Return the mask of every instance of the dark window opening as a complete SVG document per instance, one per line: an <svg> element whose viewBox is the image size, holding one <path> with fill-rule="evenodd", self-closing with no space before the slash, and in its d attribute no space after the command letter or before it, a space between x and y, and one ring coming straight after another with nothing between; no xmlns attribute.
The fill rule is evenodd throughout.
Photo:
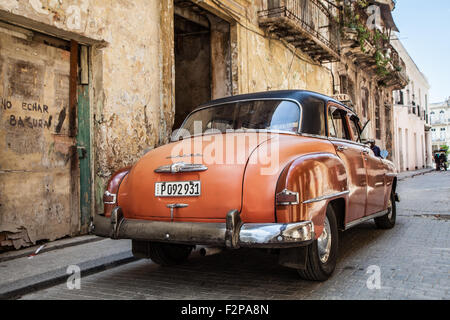
<svg viewBox="0 0 450 320"><path fill-rule="evenodd" d="M211 67L210 50L210 30L201 25L192 22L179 16L175 15L175 100L176 104L175 111L174 129L179 128L182 123L189 113L201 104L211 100L211 76L210 71Z"/></svg>
<svg viewBox="0 0 450 320"><path fill-rule="evenodd" d="M368 111L369 97L369 93L367 89L365 88L363 88L361 94L361 100L362 114L365 119L368 119L369 117Z"/></svg>
<svg viewBox="0 0 450 320"><path fill-rule="evenodd" d="M175 1L174 32L175 76L175 115L173 129L179 128L190 113L201 105L214 99L232 95L230 24L189 1Z"/></svg>
<svg viewBox="0 0 450 320"><path fill-rule="evenodd" d="M376 135L376 139L380 140L381 138L381 123L380 104L380 99L378 94L376 94L375 97L375 123Z"/></svg>

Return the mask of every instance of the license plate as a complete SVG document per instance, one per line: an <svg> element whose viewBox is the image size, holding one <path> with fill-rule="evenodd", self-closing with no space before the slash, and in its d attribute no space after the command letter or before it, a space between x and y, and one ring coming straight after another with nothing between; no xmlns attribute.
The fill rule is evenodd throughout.
<svg viewBox="0 0 450 320"><path fill-rule="evenodd" d="M159 182L155 183L155 196L158 197L197 197L201 195L201 181L184 181L182 182Z"/></svg>

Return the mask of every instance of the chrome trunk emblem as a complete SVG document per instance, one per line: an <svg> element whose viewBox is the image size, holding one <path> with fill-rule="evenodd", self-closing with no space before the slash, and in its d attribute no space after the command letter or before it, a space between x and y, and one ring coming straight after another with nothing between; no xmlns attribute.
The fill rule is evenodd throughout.
<svg viewBox="0 0 450 320"><path fill-rule="evenodd" d="M200 164L189 164L182 162L178 162L170 165L161 166L154 171L157 173L170 173L191 172L200 172L205 171L209 168L204 165Z"/></svg>

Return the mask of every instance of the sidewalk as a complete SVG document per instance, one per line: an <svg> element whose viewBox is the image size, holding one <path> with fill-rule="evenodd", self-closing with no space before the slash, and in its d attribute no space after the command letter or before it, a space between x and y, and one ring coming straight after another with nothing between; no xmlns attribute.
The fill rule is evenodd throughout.
<svg viewBox="0 0 450 320"><path fill-rule="evenodd" d="M425 168L427 169L423 169L415 171L410 171L402 172L398 174L398 181L401 181L406 179L411 178L433 172L437 169L431 168Z"/></svg>
<svg viewBox="0 0 450 320"><path fill-rule="evenodd" d="M75 265L81 268L81 276L104 270L136 260L132 255L131 250L131 241L127 240L115 240L99 238L94 236L84 236L75 238L56 241L50 243L34 257L29 257L39 246L22 250L0 254L0 299L12 299L27 293L67 281L69 275L67 271L68 266Z"/></svg>

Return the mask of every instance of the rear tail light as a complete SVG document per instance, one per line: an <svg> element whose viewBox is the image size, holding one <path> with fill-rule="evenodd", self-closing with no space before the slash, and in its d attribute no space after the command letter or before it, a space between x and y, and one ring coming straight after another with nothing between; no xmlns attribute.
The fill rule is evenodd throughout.
<svg viewBox="0 0 450 320"><path fill-rule="evenodd" d="M299 193L297 192L290 191L286 189L276 195L276 202L277 206L281 206L298 205L299 203Z"/></svg>
<svg viewBox="0 0 450 320"><path fill-rule="evenodd" d="M117 206L118 202L118 197L119 187L122 181L130 171L131 167L127 167L118 171L112 176L108 182L105 193L103 194L103 198L104 210L103 215L107 217L111 215L112 210Z"/></svg>
<svg viewBox="0 0 450 320"><path fill-rule="evenodd" d="M103 202L104 204L108 204L115 205L117 201L117 195L115 194L110 193L109 191L105 191L104 195L103 196Z"/></svg>

